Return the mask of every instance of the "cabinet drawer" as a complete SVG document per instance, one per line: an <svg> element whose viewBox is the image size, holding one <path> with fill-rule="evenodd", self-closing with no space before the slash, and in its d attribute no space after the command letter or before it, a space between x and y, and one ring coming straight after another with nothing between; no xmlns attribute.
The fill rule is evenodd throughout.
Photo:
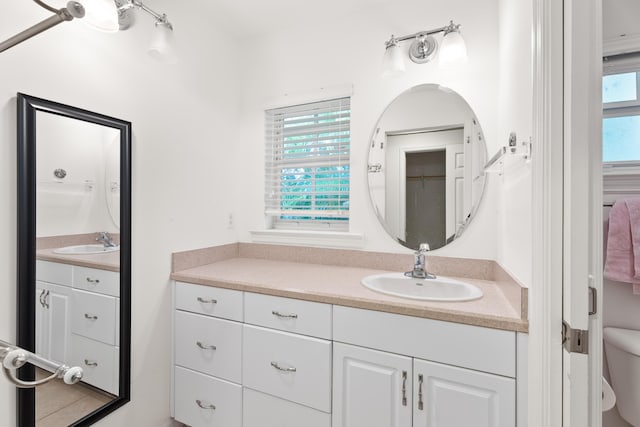
<svg viewBox="0 0 640 427"><path fill-rule="evenodd" d="M242 338L242 325L236 322L218 319L181 311L176 311L175 324L176 331L175 338L175 363L180 366L238 383L241 383L241 360Z"/></svg>
<svg viewBox="0 0 640 427"><path fill-rule="evenodd" d="M200 285L176 282L176 308L179 309L205 315L239 321L243 321L243 295L241 291L230 290Z"/></svg>
<svg viewBox="0 0 640 427"><path fill-rule="evenodd" d="M246 388L243 389L243 427L331 427L331 415L305 406L300 405Z"/></svg>
<svg viewBox="0 0 640 427"><path fill-rule="evenodd" d="M73 280L73 287L79 289L119 297L120 289L120 278L119 273L111 271L81 267L74 267Z"/></svg>
<svg viewBox="0 0 640 427"><path fill-rule="evenodd" d="M70 265L51 262L36 260L36 280L68 286L71 286L72 282L72 266Z"/></svg>
<svg viewBox="0 0 640 427"><path fill-rule="evenodd" d="M245 297L245 322L270 328L328 339L331 339L331 305L266 295L251 293L246 292Z"/></svg>
<svg viewBox="0 0 640 427"><path fill-rule="evenodd" d="M337 306L333 306L333 340L400 354L409 355L427 360L434 361L515 378L516 360L516 336L514 332L415 317Z"/></svg>
<svg viewBox="0 0 640 427"><path fill-rule="evenodd" d="M112 297L74 289L72 292L71 317L71 331L76 334L112 345L115 344L116 326L116 298Z"/></svg>
<svg viewBox="0 0 640 427"><path fill-rule="evenodd" d="M84 373L82 381L113 394L118 395L118 380L119 376L118 361L119 349L115 347L74 334L71 334L71 358L70 362L71 366L78 366L83 368Z"/></svg>
<svg viewBox="0 0 640 427"><path fill-rule="evenodd" d="M204 427L208 426L223 427L242 427L242 387L238 385L179 367L175 367L175 390L174 395L175 419L192 427Z"/></svg>
<svg viewBox="0 0 640 427"><path fill-rule="evenodd" d="M331 359L332 347L331 342L314 338L296 335L284 332L270 330L252 326L244 325L243 330L243 384L248 387L257 390L326 412L330 412L331 406Z"/></svg>

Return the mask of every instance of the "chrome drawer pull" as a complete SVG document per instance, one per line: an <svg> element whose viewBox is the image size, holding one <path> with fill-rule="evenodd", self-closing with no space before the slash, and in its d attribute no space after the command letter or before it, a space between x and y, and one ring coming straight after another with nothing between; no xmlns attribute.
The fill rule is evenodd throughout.
<svg viewBox="0 0 640 427"><path fill-rule="evenodd" d="M90 277L86 277L86 281L89 283L96 283L96 284L100 283L100 280L98 279L91 279Z"/></svg>
<svg viewBox="0 0 640 427"><path fill-rule="evenodd" d="M283 314L277 311L272 311L272 314L280 318L286 318L297 319L299 315L295 314Z"/></svg>
<svg viewBox="0 0 640 427"><path fill-rule="evenodd" d="M272 361L271 364L274 368L280 371L287 372L295 372L298 370L294 367L282 367L276 362Z"/></svg>
<svg viewBox="0 0 640 427"><path fill-rule="evenodd" d="M84 314L85 319L92 320L94 321L98 319L98 316L94 315L91 315L87 313Z"/></svg>
<svg viewBox="0 0 640 427"><path fill-rule="evenodd" d="M217 304L217 300L213 299L206 300L201 297L197 297L197 301L201 303L208 304Z"/></svg>
<svg viewBox="0 0 640 427"><path fill-rule="evenodd" d="M200 400L199 399L195 401L198 406L202 409L211 410L215 411L216 409L216 407L212 404L205 405L207 404L205 404Z"/></svg>
<svg viewBox="0 0 640 427"><path fill-rule="evenodd" d="M418 377L419 386L418 391L418 399L419 397L418 404L418 409L422 411L424 406L423 401L423 390L422 392L424 378L422 374L419 374Z"/></svg>
<svg viewBox="0 0 640 427"><path fill-rule="evenodd" d="M97 362L86 359L84 359L85 366L86 365L92 367L97 367L98 365L98 363Z"/></svg>
<svg viewBox="0 0 640 427"><path fill-rule="evenodd" d="M407 406L407 391L406 387L407 375L407 371L402 371L402 381L403 379L402 386L402 404L403 406Z"/></svg>
<svg viewBox="0 0 640 427"><path fill-rule="evenodd" d="M215 350L217 349L216 346L212 345L207 345L202 343L202 342L199 341L195 343L198 347L204 350Z"/></svg>

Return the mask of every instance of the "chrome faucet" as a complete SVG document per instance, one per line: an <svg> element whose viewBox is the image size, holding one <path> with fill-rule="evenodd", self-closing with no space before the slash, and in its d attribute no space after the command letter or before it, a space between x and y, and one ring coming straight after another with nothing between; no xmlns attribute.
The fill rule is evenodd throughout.
<svg viewBox="0 0 640 427"><path fill-rule="evenodd" d="M95 240L101 242L102 242L105 248L117 246L112 239L109 233L107 232L99 232L98 235Z"/></svg>
<svg viewBox="0 0 640 427"><path fill-rule="evenodd" d="M434 279L437 277L433 274L427 272L426 267L425 254L430 250L429 243L420 243L419 250L414 253L414 265L412 271L404 272L405 276L414 278L427 279Z"/></svg>

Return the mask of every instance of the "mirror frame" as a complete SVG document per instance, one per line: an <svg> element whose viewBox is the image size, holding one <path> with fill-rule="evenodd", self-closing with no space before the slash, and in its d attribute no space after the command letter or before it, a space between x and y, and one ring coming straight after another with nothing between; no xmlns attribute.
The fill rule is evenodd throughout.
<svg viewBox="0 0 640 427"><path fill-rule="evenodd" d="M120 218L120 314L119 394L115 399L93 412L74 422L71 426L78 427L91 425L130 401L131 355L131 147L132 132L130 122L55 102L17 93L17 161L17 332L17 345L29 351L35 351L35 329L36 232L36 115L38 111L109 127L120 131L120 167L121 189ZM35 389L23 389L17 388L17 427L35 427ZM27 364L18 371L18 378L29 381L35 379L35 369L33 365Z"/></svg>

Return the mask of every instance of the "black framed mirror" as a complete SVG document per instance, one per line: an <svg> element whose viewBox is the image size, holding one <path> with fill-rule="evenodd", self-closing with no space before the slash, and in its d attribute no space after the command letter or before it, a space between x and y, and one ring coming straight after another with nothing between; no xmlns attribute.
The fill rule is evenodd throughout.
<svg viewBox="0 0 640 427"><path fill-rule="evenodd" d="M17 389L17 426L34 427L47 417L56 417L56 425L85 426L93 424L130 400L131 292L131 123L90 111L19 93L17 97L18 119L18 192L17 345L59 363L82 367L85 372L81 382L70 387L57 381L32 389ZM31 381L46 373L28 364L18 371L19 378ZM53 400L59 401L66 411L57 413ZM71 411L74 402L81 402Z"/></svg>

